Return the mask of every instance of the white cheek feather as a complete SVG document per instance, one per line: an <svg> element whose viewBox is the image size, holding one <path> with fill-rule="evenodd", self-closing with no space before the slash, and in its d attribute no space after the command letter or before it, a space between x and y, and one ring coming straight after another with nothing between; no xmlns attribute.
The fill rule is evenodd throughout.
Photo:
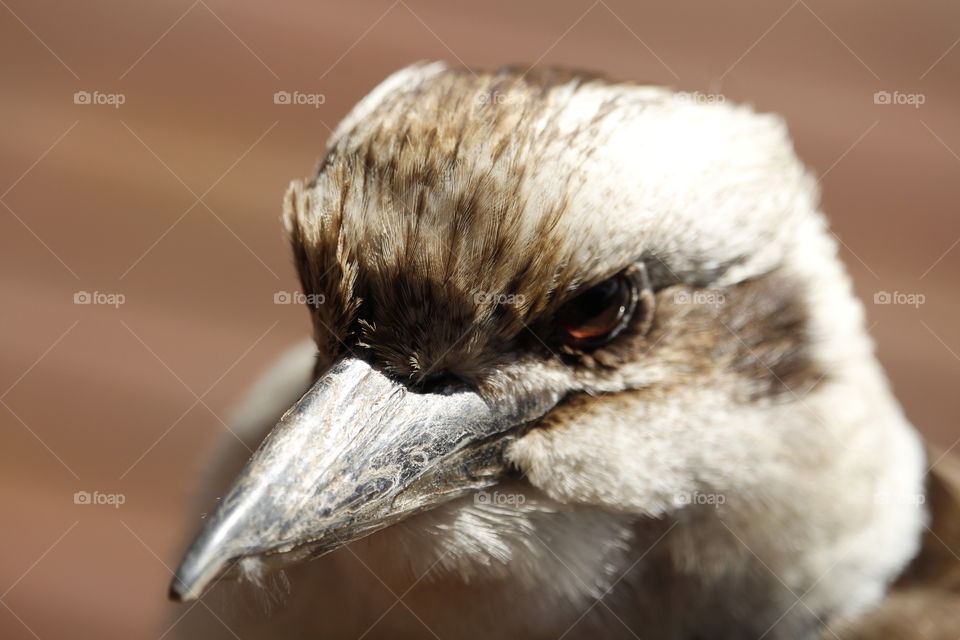
<svg viewBox="0 0 960 640"><path fill-rule="evenodd" d="M405 568L417 576L426 574L430 577L451 576L471 585L490 585L500 590L507 583L515 592L536 591L540 603L561 603L565 606L579 606L602 595L617 576L616 569L623 566L632 536L632 516L618 515L599 509L579 508L557 502L525 484L517 483L498 487L494 490L458 500L416 517L387 536L383 542L374 541L361 551L365 560L379 567L394 567L397 557L396 548L404 549L401 556L409 564Z"/></svg>

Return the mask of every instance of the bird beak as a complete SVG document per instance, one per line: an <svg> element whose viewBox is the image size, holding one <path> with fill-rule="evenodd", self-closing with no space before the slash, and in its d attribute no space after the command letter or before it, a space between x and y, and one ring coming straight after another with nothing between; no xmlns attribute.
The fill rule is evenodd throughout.
<svg viewBox="0 0 960 640"><path fill-rule="evenodd" d="M191 545L174 576L170 591L172 600L192 600L239 559L250 556L281 565L321 555L427 509L472 491L494 484L506 470L501 451L516 435L517 428L543 415L559 401L558 393L542 392L498 408L491 405L470 389L446 393L417 393L381 373L360 359L343 358L315 383L270 432Z"/></svg>

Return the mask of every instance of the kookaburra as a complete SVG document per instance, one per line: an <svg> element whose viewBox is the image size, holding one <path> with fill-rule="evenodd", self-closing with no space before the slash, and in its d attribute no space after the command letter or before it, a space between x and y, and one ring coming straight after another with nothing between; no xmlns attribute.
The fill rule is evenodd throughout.
<svg viewBox="0 0 960 640"><path fill-rule="evenodd" d="M958 488L927 469L931 460L889 389L818 201L817 182L796 158L781 119L732 104L558 69L478 72L437 63L413 65L387 78L341 122L313 179L293 182L284 200L284 218L314 329L311 343L285 356L240 409L234 428L255 452L233 442L212 466L207 499L223 496L176 570L171 595L187 602L216 586L174 629L194 638L639 638L652 639L870 637L948 637L959 634L958 565L925 530L951 545Z"/></svg>

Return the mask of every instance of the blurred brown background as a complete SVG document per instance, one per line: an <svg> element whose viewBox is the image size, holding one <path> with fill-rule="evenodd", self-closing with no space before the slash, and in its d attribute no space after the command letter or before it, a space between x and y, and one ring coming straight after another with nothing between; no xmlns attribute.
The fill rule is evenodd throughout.
<svg viewBox="0 0 960 640"><path fill-rule="evenodd" d="M310 174L331 128L352 104L390 72L412 61L431 58L489 67L517 61L566 64L692 91L715 92L785 115L802 156L822 177L823 197L897 393L914 423L936 443L954 445L960 411L960 297L956 291L960 244L960 5L951 2L693 1L648 3L602 0L473 3L444 1L266 2L211 0L155 2L2 0L0 10L0 204L0 283L2 290L0 360L0 504L4 510L0 556L0 638L159 638L176 608L164 600L170 572L187 542L191 490L211 445L226 433L219 419L272 357L308 333L307 314L298 306L274 304L274 293L297 287L278 219L281 195L289 179ZM74 504L77 491L123 494L123 506ZM276 91L324 95L321 105L274 104ZM123 305L74 304L77 292L123 295ZM876 293L909 294L893 300L920 304L874 304ZM876 91L921 105L875 103Z"/></svg>

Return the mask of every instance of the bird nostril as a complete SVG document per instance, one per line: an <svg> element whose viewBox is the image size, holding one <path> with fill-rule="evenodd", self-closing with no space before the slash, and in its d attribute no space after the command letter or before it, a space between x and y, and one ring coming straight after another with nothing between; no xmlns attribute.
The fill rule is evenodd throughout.
<svg viewBox="0 0 960 640"><path fill-rule="evenodd" d="M424 393L443 394L447 395L469 387L464 379L457 375L448 371L439 371L429 373L415 382L412 386L412 389L417 392Z"/></svg>

